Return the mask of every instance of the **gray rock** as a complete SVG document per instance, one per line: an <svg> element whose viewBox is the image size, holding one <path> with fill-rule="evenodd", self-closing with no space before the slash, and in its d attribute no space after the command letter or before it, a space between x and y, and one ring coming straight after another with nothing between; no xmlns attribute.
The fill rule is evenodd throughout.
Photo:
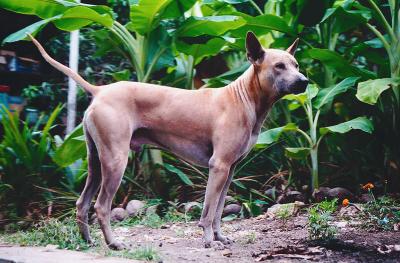
<svg viewBox="0 0 400 263"><path fill-rule="evenodd" d="M320 187L317 189L315 189L312 195L316 202L320 202L323 201L328 198L328 193L331 189L328 187Z"/></svg>
<svg viewBox="0 0 400 263"><path fill-rule="evenodd" d="M281 204L292 203L296 201L305 203L306 199L304 195L301 193L297 191L289 191L286 193L284 193L280 195L277 199L277 203Z"/></svg>
<svg viewBox="0 0 400 263"><path fill-rule="evenodd" d="M268 189L263 193L267 196L273 200L277 200L276 199L281 192L276 189L276 187L273 187Z"/></svg>
<svg viewBox="0 0 400 263"><path fill-rule="evenodd" d="M118 208L116 208L112 209L111 214L111 221L123 221L128 215L128 214L125 209L116 207Z"/></svg>
<svg viewBox="0 0 400 263"><path fill-rule="evenodd" d="M343 199L345 199L354 200L354 195L348 190L344 188L340 187L336 187L331 189L328 191L328 198L331 199L338 198L340 203Z"/></svg>
<svg viewBox="0 0 400 263"><path fill-rule="evenodd" d="M366 193L365 193L361 195L359 199L360 202L363 203L367 203L371 201L373 201L373 199L370 194Z"/></svg>
<svg viewBox="0 0 400 263"><path fill-rule="evenodd" d="M137 216L141 214L144 210L144 206L145 206L144 202L143 202L139 200L133 200L129 201L126 207L126 212L127 212L129 216Z"/></svg>
<svg viewBox="0 0 400 263"><path fill-rule="evenodd" d="M223 212L223 216L227 216L233 214L239 214L242 208L241 205L235 204L228 204L228 205L224 207Z"/></svg>

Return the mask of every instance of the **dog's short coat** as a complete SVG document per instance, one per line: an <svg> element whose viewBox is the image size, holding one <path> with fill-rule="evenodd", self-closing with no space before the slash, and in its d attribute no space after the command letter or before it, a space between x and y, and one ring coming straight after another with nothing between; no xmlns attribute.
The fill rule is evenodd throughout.
<svg viewBox="0 0 400 263"><path fill-rule="evenodd" d="M88 224L88 211L93 197L101 188L94 207L107 244L110 248L119 249L125 247L113 237L110 225L110 213L112 200L120 184L128 159L130 149L138 151L142 144L151 144L172 152L178 156L195 164L209 168L209 175L202 214L199 224L204 230L204 240L206 248L212 245L220 247L231 242L221 232L220 222L226 194L230 185L236 164L245 157L255 143L267 114L273 103L286 94L303 92L308 83L307 78L299 72L297 62L293 56L297 47L298 39L285 51L270 49L263 49L254 34L249 32L246 38L247 56L252 65L239 78L227 86L219 89L186 90L150 84L124 81L102 86L91 85L70 69L51 58L37 41L32 37L33 41L45 59L53 66L72 78L94 97L84 116L84 130L87 141L88 157L88 175L85 187L77 203L77 221L84 239L91 242Z"/></svg>

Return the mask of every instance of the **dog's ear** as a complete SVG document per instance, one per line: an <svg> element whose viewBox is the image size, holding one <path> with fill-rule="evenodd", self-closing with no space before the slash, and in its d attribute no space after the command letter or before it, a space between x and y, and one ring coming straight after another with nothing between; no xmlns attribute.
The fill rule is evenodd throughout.
<svg viewBox="0 0 400 263"><path fill-rule="evenodd" d="M299 38L297 38L293 43L286 51L292 55L293 57L295 54L296 50L298 46Z"/></svg>
<svg viewBox="0 0 400 263"><path fill-rule="evenodd" d="M253 32L248 32L246 38L246 45L247 57L249 61L253 64L260 64L262 61L264 57L264 53L265 53L260 43L257 38Z"/></svg>

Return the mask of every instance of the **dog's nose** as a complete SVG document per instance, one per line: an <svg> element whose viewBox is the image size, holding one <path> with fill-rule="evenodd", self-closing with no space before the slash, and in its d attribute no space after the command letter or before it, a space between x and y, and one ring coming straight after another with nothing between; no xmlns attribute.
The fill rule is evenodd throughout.
<svg viewBox="0 0 400 263"><path fill-rule="evenodd" d="M294 87L296 93L300 93L304 92L309 82L309 80L303 75L301 75L296 81Z"/></svg>

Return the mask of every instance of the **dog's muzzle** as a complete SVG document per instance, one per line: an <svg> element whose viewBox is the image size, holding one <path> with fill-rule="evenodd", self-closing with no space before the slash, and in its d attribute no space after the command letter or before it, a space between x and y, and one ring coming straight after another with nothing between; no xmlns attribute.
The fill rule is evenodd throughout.
<svg viewBox="0 0 400 263"><path fill-rule="evenodd" d="M297 79L293 85L292 92L295 94L303 93L306 89L307 86L309 82L309 80L303 75Z"/></svg>

